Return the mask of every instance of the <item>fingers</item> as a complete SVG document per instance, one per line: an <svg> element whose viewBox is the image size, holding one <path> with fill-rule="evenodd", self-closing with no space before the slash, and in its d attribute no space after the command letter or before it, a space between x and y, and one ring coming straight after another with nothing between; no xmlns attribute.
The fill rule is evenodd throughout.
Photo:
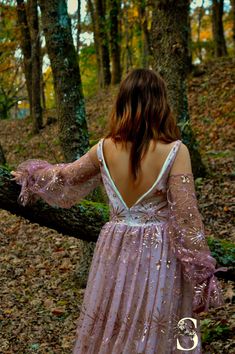
<svg viewBox="0 0 235 354"><path fill-rule="evenodd" d="M21 177L22 175L22 173L21 172L13 171L12 171L9 173L15 177L9 179L11 180L15 180Z"/></svg>

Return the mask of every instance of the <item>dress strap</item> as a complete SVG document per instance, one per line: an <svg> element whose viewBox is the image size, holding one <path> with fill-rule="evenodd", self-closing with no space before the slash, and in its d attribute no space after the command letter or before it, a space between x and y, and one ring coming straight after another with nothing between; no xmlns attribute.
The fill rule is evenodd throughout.
<svg viewBox="0 0 235 354"><path fill-rule="evenodd" d="M161 175L161 181L164 181L166 177L168 177L170 171L175 159L180 146L182 142L181 140L177 140L173 146L169 154L166 159L162 168Z"/></svg>
<svg viewBox="0 0 235 354"><path fill-rule="evenodd" d="M101 166L102 164L103 166L102 156L102 152L101 150L102 146L102 142L103 138L101 138L98 143L97 150L97 156Z"/></svg>

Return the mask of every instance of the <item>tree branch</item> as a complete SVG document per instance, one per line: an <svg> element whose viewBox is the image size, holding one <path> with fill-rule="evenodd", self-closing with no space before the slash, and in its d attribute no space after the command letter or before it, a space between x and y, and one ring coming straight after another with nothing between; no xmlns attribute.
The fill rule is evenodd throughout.
<svg viewBox="0 0 235 354"><path fill-rule="evenodd" d="M32 205L24 207L18 204L17 199L20 192L20 186L9 179L12 178L7 168L0 167L0 208L7 210L16 215L21 216L31 221L50 228L54 229L63 234L87 241L91 241L96 242L101 228L108 219L108 207L104 204L87 201L85 201L69 209L65 209L51 206L40 200Z"/></svg>

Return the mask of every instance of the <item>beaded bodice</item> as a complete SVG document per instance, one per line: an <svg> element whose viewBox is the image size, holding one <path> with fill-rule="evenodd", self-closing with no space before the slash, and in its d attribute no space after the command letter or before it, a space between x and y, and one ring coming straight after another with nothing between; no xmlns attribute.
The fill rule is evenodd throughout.
<svg viewBox="0 0 235 354"><path fill-rule="evenodd" d="M103 139L101 139L98 144L97 153L100 164L100 170L104 186L109 199L110 221L113 221L121 223L126 223L130 225L139 225L165 222L168 218L168 208L166 188L166 183L170 169L173 163L181 142L181 140L177 140L170 151L163 165L157 178L152 186L129 208L128 207L123 199L112 178L106 164L103 151Z"/></svg>

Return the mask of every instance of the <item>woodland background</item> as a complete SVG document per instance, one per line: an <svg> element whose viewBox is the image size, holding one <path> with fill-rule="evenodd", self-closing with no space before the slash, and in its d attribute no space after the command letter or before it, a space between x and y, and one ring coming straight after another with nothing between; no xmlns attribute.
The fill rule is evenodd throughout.
<svg viewBox="0 0 235 354"><path fill-rule="evenodd" d="M0 0L0 9L0 223L0 353L30 354L35 353L71 353L79 313L95 243L101 226L108 218L107 200L103 188L99 188L78 205L69 210L52 208L40 201L30 208L17 205L18 186L10 180L10 171L16 168L19 163L29 158L41 158L53 163L73 161L78 158L106 132L108 119L120 81L131 68L140 67L153 68L159 72L167 82L170 104L177 117L183 140L189 148L193 165L199 208L202 214L210 248L219 265L229 267L229 273L218 273L226 302L225 306L201 315L204 354L235 353L235 343L233 335L235 327L234 294L235 235L234 230L234 117L235 75L234 71L235 37L235 1L215 0L210 1L162 0L89 0L85 1L45 0L12 1Z"/></svg>

